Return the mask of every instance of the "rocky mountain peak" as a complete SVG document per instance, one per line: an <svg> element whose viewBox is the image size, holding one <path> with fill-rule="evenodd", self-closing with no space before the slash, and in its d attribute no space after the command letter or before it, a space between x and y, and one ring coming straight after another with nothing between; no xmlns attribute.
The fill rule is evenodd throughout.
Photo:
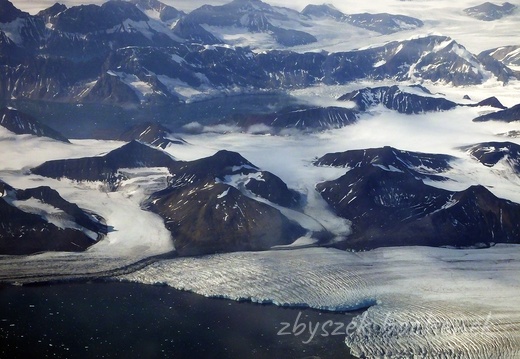
<svg viewBox="0 0 520 359"><path fill-rule="evenodd" d="M518 6L512 4L508 2L504 2L501 6L490 2L486 2L480 5L464 9L464 11L466 14L479 20L488 21L492 21L497 20L503 17L512 13Z"/></svg>
<svg viewBox="0 0 520 359"><path fill-rule="evenodd" d="M158 13L160 20L170 24L173 20L177 20L187 15L182 11L180 11L175 8L157 0L128 0L132 3L136 5L140 9L145 12L150 10Z"/></svg>
<svg viewBox="0 0 520 359"><path fill-rule="evenodd" d="M31 16L27 13L22 11L15 7L13 3L12 3L8 0L0 0L0 23L8 23L13 21L17 19L18 18L27 17Z"/></svg>
<svg viewBox="0 0 520 359"><path fill-rule="evenodd" d="M58 132L42 123L32 116L17 110L17 109L9 107L0 108L0 125L12 132L16 134L28 134L40 137L48 137L63 142L69 143L68 139Z"/></svg>
<svg viewBox="0 0 520 359"><path fill-rule="evenodd" d="M126 1L118 0L111 0L99 6L94 4L75 6L67 9L58 14L51 21L56 29L64 32L85 34L102 30L107 30L121 24L126 20L139 21L147 21L148 17L133 4Z"/></svg>
<svg viewBox="0 0 520 359"><path fill-rule="evenodd" d="M496 108L501 109L506 109L507 107L502 104L495 96L494 96L487 98L479 102L478 102L477 106L487 106Z"/></svg>
<svg viewBox="0 0 520 359"><path fill-rule="evenodd" d="M335 20L339 21L345 18L345 14L343 13L332 5L328 4L316 5L310 4L303 9L301 13L307 16L314 16L319 18L324 17L329 17Z"/></svg>
<svg viewBox="0 0 520 359"><path fill-rule="evenodd" d="M170 130L158 123L147 122L139 124L130 128L119 136L118 140L130 142L134 140L164 149L172 144L185 144L185 141L180 138L174 138L172 135Z"/></svg>
<svg viewBox="0 0 520 359"><path fill-rule="evenodd" d="M50 22L50 19L55 16L64 11L67 10L67 6L63 4L57 3L56 3L50 7L39 12L38 12L36 16L44 18L45 23L46 22Z"/></svg>
<svg viewBox="0 0 520 359"><path fill-rule="evenodd" d="M355 103L359 111L366 111L372 107L382 104L389 109L395 110L401 113L414 114L435 111L449 110L457 106L457 104L444 98L432 96L431 92L422 87L415 87L412 89L402 88L396 85L390 86L386 86L373 88L365 88L348 93L340 97L338 101L351 101Z"/></svg>

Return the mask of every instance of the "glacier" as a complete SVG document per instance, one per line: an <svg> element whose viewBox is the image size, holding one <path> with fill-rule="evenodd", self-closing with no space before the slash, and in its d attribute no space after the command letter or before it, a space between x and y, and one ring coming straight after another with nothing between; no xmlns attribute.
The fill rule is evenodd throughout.
<svg viewBox="0 0 520 359"><path fill-rule="evenodd" d="M324 310L342 311L369 308L354 319L354 326L346 332L346 342L352 354L361 358L517 358L520 354L520 311L517 304L517 298L520 291L520 245L498 245L492 248L456 250L445 248L410 247L396 248L383 248L367 252L347 252L334 249L315 248L261 252L247 252L220 254L197 258L178 258L158 261L134 272L114 277L116 280L165 285L211 297L219 297L285 306L308 307Z"/></svg>

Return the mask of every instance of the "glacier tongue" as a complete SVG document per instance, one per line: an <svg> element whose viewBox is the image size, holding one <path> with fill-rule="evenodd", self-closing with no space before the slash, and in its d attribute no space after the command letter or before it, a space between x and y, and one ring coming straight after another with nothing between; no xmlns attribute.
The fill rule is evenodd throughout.
<svg viewBox="0 0 520 359"><path fill-rule="evenodd" d="M256 302L342 311L366 307L371 307L355 319L356 326L346 333L346 342L354 355L367 358L517 358L520 353L520 311L516 302L520 291L520 245L498 245L489 249L475 250L458 250L418 247L383 248L368 252L355 253L323 248L220 254L197 258L179 258L159 261L135 272L117 277L118 279L150 284L165 284L179 289L192 291L210 297L223 297L237 300L246 299Z"/></svg>
<svg viewBox="0 0 520 359"><path fill-rule="evenodd" d="M365 267L364 261L354 255L345 255L345 252L321 248L312 249L269 251L265 252L241 252L200 257L190 257L159 261L139 271L119 277L120 279L150 284L166 284L179 289L192 291L210 297L224 297L236 300L246 299L261 303L272 303L282 306L302 306L328 310L350 310L366 307L374 303L375 285L362 277L362 273L355 269Z"/></svg>

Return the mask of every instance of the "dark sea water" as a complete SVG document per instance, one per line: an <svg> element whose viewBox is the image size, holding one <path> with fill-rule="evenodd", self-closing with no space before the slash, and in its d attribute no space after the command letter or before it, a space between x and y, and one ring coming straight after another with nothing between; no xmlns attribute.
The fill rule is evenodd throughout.
<svg viewBox="0 0 520 359"><path fill-rule="evenodd" d="M344 335L326 335L324 329L331 334L334 328L321 325L329 320L347 325L357 313L335 313L304 309L283 308L275 306L208 298L162 286L152 286L129 283L110 282L106 283L68 284L37 286L0 286L0 358L217 358L354 358L344 343ZM303 322L307 328L302 334L277 335L282 328L282 321L291 324L283 333L297 333L301 331ZM320 329L312 340L308 328L309 321L315 326L320 322Z"/></svg>
<svg viewBox="0 0 520 359"><path fill-rule="evenodd" d="M43 123L58 131L68 138L79 139L89 138L104 139L111 139L118 138L124 130L139 123L150 122L159 122L173 131L179 131L183 125L194 122L204 125L216 124L223 120L246 114L258 114L271 113L296 104L298 100L283 93L265 94L240 95L214 98L186 104L180 104L149 106L123 107L105 104L82 104L64 103L24 100L0 100L0 106L12 106L23 112L30 114Z"/></svg>

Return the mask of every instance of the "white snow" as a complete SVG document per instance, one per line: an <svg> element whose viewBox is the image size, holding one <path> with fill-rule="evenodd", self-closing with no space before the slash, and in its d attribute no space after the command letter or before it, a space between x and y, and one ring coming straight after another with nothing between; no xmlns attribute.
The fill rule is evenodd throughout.
<svg viewBox="0 0 520 359"><path fill-rule="evenodd" d="M185 59L176 54L173 54L171 57L173 61L177 62L177 63L181 64L187 61L183 60Z"/></svg>
<svg viewBox="0 0 520 359"><path fill-rule="evenodd" d="M169 77L165 75L157 75L158 80L168 88L171 93L177 93L181 97L185 99L194 99L198 96L204 93L204 89L198 89L178 79L174 79Z"/></svg>
<svg viewBox="0 0 520 359"><path fill-rule="evenodd" d="M373 166L375 166L389 172L397 172L402 173L403 171L391 165L387 167L379 164L373 164Z"/></svg>
<svg viewBox="0 0 520 359"><path fill-rule="evenodd" d="M227 196L229 192L230 189L229 188L227 189L222 193L217 196L218 199L221 199Z"/></svg>
<svg viewBox="0 0 520 359"><path fill-rule="evenodd" d="M153 87L148 83L140 79L136 75L120 72L110 70L106 72L111 76L116 76L120 78L120 80L134 90L134 91L142 102L146 97L155 93Z"/></svg>
<svg viewBox="0 0 520 359"><path fill-rule="evenodd" d="M380 67L386 64L386 60L381 60L377 62L372 66L375 68Z"/></svg>
<svg viewBox="0 0 520 359"><path fill-rule="evenodd" d="M129 179L122 182L117 192L109 192L101 182L79 182L66 179L56 180L28 174L26 170L46 161L56 159L86 157L95 156L119 147L124 143L115 141L75 140L69 145L60 142L28 135L17 136L0 127L0 146L3 156L0 166L0 178L11 186L21 189L48 186L58 191L63 198L68 201L102 216L111 229L106 238L90 248L87 252L80 254L85 264L84 270L88 272L93 269L87 265L88 261L96 262L99 258L111 258L107 263L103 263L100 268L111 269L116 268L123 263L130 264L141 259L174 250L170 232L165 228L162 218L141 208L141 202L153 191L165 188L169 171L164 168L132 169L120 169ZM14 203L24 208L40 215L48 213L46 218L57 225L69 226L62 216L51 208L35 200ZM44 256L51 261L55 259L59 262L60 258L68 258L68 254L50 253ZM64 266L64 270L76 271L73 266ZM81 272L81 265L77 270Z"/></svg>
<svg viewBox="0 0 520 359"><path fill-rule="evenodd" d="M150 17L150 21L136 21L128 19L110 29L107 29L106 32L110 34L112 33L125 32L133 33L137 32L141 34L150 40L153 40L155 33L161 33L169 37L175 41L181 41L171 30L168 26L155 18L153 13L146 13Z"/></svg>
<svg viewBox="0 0 520 359"><path fill-rule="evenodd" d="M306 236L304 236L297 239L292 243L288 245L283 245L273 246L272 249L283 249L294 248L312 246L316 245L318 242L318 240L312 237Z"/></svg>

